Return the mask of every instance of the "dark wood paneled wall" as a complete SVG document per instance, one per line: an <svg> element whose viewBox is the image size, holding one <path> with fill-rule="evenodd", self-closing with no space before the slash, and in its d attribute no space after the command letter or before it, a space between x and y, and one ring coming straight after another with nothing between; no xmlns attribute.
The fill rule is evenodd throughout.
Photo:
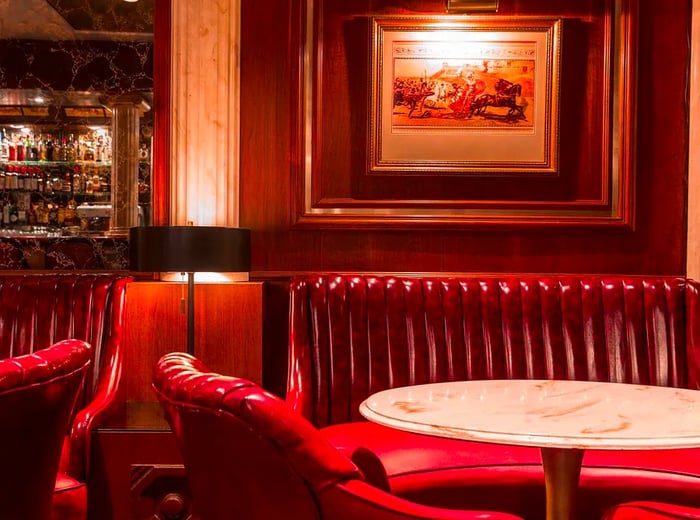
<svg viewBox="0 0 700 520"><path fill-rule="evenodd" d="M299 42L300 21L298 1L284 0L275 4L276 14L271 17L268 4L251 0L243 2L242 38L241 161L241 224L253 230L253 269L258 276L305 271L460 272L558 272L684 274L686 219L685 215L687 159L688 77L690 6L689 0L667 0L663 2L639 2L636 182L635 193L635 230L614 231L603 228L587 229L492 227L481 229L409 229L367 230L337 229L301 230L292 228L294 192L292 168L299 152L293 145L299 125L295 119L301 54ZM444 14L444 1L387 1L359 2L358 10L380 14L407 12ZM551 14L565 7L557 0L502 0L499 14ZM562 150L562 162L589 161L573 148ZM366 106L348 106L343 115L350 117L350 110L368 110ZM576 115L576 107L562 106L562 111ZM606 1L589 2L591 11ZM576 63L563 63L565 75L567 67L576 67ZM368 49L359 48L351 52L364 53ZM594 96L596 88L584 90ZM561 124L580 124L569 120Z"/></svg>

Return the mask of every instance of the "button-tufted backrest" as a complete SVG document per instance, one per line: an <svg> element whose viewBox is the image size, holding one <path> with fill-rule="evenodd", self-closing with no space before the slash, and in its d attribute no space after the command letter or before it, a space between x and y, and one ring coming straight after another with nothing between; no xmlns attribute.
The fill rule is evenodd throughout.
<svg viewBox="0 0 700 520"><path fill-rule="evenodd" d="M90 348L85 342L74 340L65 340L33 354L0 360L0 442L3 448L0 477L0 518L9 520L16 519L45 519L50 517L52 500L62 445L75 399L90 361Z"/></svg>
<svg viewBox="0 0 700 520"><path fill-rule="evenodd" d="M595 380L673 386L697 385L696 344L686 345L686 335L699 336L687 314L699 315L696 282L677 277L558 276L415 278L342 275L317 276L293 278L290 287L290 342L287 402L318 426L360 419L358 405L370 394L389 387L454 380L508 378ZM686 366L689 355L693 360L693 367Z"/></svg>
<svg viewBox="0 0 700 520"><path fill-rule="evenodd" d="M201 516L208 519L253 518L320 519L316 494L343 481L359 478L360 474L354 464L338 452L311 424L289 409L285 403L249 381L213 373L198 360L185 353L169 353L160 359L154 371L154 390L177 440L185 465L196 508Z"/></svg>

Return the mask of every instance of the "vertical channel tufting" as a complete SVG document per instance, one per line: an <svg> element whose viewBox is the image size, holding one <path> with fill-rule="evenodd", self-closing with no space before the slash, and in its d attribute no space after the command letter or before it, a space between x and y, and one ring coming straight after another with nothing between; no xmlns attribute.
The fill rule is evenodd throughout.
<svg viewBox="0 0 700 520"><path fill-rule="evenodd" d="M444 358L445 368L444 381L453 381L467 378L466 347L464 337L460 284L455 280L440 280L442 306L444 313L442 325L443 329L442 333L445 347L445 354ZM434 320L437 328L439 320L436 316Z"/></svg>
<svg viewBox="0 0 700 520"><path fill-rule="evenodd" d="M603 334L603 344L607 352L608 372L608 379L613 382L625 382L627 360L624 355L626 349L624 333L624 320L622 300L622 296L619 285L619 280L610 280L606 279L601 282L601 288L604 323Z"/></svg>
<svg viewBox="0 0 700 520"><path fill-rule="evenodd" d="M401 282L393 278L389 278L385 281L386 301L387 329L388 375L389 385L393 387L402 386L410 384L409 369L409 359L411 355L412 347L410 343L410 339L407 334L404 286ZM406 280L409 285L412 280Z"/></svg>
<svg viewBox="0 0 700 520"><path fill-rule="evenodd" d="M361 397L362 400L368 395L392 386L391 375L391 360L389 344L389 323L386 308L387 304L385 282L380 278L373 277L365 279L367 304L366 308L367 314L365 321L367 325L366 331L368 348L367 352L368 358L366 366L368 370L369 393ZM358 277L358 282L364 278Z"/></svg>
<svg viewBox="0 0 700 520"><path fill-rule="evenodd" d="M577 379L685 386L687 377L685 370L686 302L685 279L677 278L558 276L427 278L334 275L292 280L290 287L290 378L287 400L318 426L359 419L358 404L370 394L391 387L448 380L495 378ZM699 339L689 346L694 356L700 357ZM0 300L7 300L5 286L1 287ZM695 386L700 386L698 373L692 375ZM688 335L700 337L700 332L689 329ZM77 307L72 310L77 317L82 311ZM0 323L5 318L0 308Z"/></svg>
<svg viewBox="0 0 700 520"><path fill-rule="evenodd" d="M507 279L499 282L499 302L502 319L503 353L505 376L510 379L524 377L523 371L524 361L522 308L520 286L516 279Z"/></svg>
<svg viewBox="0 0 700 520"><path fill-rule="evenodd" d="M556 279L544 278L533 282L537 284L540 295L540 314L542 318L542 331L545 378L550 379L566 379L564 353L560 347L562 343L562 321L559 285Z"/></svg>
<svg viewBox="0 0 700 520"><path fill-rule="evenodd" d="M531 379L543 379L547 377L546 370L541 307L539 285L528 279L519 279L523 330L523 347L524 365L521 377Z"/></svg>
<svg viewBox="0 0 700 520"><path fill-rule="evenodd" d="M626 356L628 370L625 376L625 381L637 384L650 381L649 374L649 354L646 348L651 346L646 340L646 324L650 323L657 303L665 307L663 300L663 290L660 294L662 298L660 302L654 301L650 309L647 305L649 297L655 300L659 293L653 282L638 284L624 280L620 282L623 298L625 325L624 331L626 339Z"/></svg>
<svg viewBox="0 0 700 520"><path fill-rule="evenodd" d="M327 280L327 295L326 312L330 342L330 348L328 352L328 365L329 383L327 387L329 423L334 423L347 419L347 412L344 405L347 405L346 384L343 383L348 380L347 376L349 353L348 317L349 313L347 306L347 295L345 278L339 277L334 277Z"/></svg>
<svg viewBox="0 0 700 520"><path fill-rule="evenodd" d="M463 331L463 337L461 343L464 347L465 368L459 374L465 379L486 379L486 361L483 330L482 326L483 320L483 310L481 306L481 284L477 279L471 280L460 280L459 284L461 293L461 316Z"/></svg>
<svg viewBox="0 0 700 520"><path fill-rule="evenodd" d="M423 329L424 333L424 352L419 355L417 359L423 358L419 368L425 382L429 383L447 380L446 359L447 355L445 346L443 333L444 327L443 323L444 309L442 303L441 286L438 280L427 279L422 282L424 317Z"/></svg>
<svg viewBox="0 0 700 520"><path fill-rule="evenodd" d="M425 314L423 304L423 286L420 280L406 280L396 285L403 288L405 307L406 359L406 372L404 376L406 383L410 385L426 383L424 375L426 346L425 341Z"/></svg>
<svg viewBox="0 0 700 520"><path fill-rule="evenodd" d="M504 362L502 358L503 348L502 327L502 322L499 304L500 304L500 297L498 284L497 280L485 280L480 283L480 302L482 313L482 322L484 366L484 377L488 379L501 379L505 377L505 371L503 370Z"/></svg>
<svg viewBox="0 0 700 520"><path fill-rule="evenodd" d="M370 302L367 292L369 281L362 277L355 276L347 278L348 304L349 308L348 325L350 329L349 339L350 343L349 347L350 353L346 392L348 396L347 401L350 407L346 412L348 417L355 421L360 416L358 407L362 400L371 394L371 380L374 374L371 362L372 355L369 330L369 314L368 307Z"/></svg>
<svg viewBox="0 0 700 520"><path fill-rule="evenodd" d="M332 347L332 339L329 334L328 319L327 287L325 278L319 277L309 283L309 299L310 311L309 316L311 337L309 338L312 352L313 400L314 420L320 424L327 424L329 416L329 405L328 401L329 387L332 381L329 372L329 360Z"/></svg>

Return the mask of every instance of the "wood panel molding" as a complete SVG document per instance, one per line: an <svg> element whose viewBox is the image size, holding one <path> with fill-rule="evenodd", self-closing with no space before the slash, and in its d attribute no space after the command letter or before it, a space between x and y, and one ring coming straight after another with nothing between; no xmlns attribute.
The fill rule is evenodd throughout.
<svg viewBox="0 0 700 520"><path fill-rule="evenodd" d="M395 2L384 0L371 11L356 12L331 0L306 0L297 14L299 46L304 52L299 64L294 121L297 130L292 132L293 166L291 181L294 192L292 227L312 229L365 228L464 228L542 226L632 230L634 225L636 105L637 1L616 0L578 11L573 7L560 7L558 13L564 23L563 36L560 118L560 163L554 177L525 172L465 175L439 171L427 173L418 168L387 174L371 171L367 138L372 117L371 100L380 94L373 91L367 47L371 47L373 16L401 13ZM527 19L527 11L517 15Z"/></svg>

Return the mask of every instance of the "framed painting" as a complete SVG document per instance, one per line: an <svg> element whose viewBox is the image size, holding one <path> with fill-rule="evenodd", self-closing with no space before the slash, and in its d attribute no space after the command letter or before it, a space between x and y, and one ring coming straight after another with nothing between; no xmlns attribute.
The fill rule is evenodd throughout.
<svg viewBox="0 0 700 520"><path fill-rule="evenodd" d="M562 21L554 18L510 17L378 17L373 20L369 172L499 173L557 173L559 77Z"/></svg>
<svg viewBox="0 0 700 520"><path fill-rule="evenodd" d="M444 3L436 0L409 2L414 8L408 15L405 1L379 0L373 9L333 0L305 0L298 5L297 37L303 52L298 62L289 61L296 74L290 88L292 115L290 183L294 192L290 213L292 228L475 228L551 227L556 228L602 227L627 231L634 227L638 5L634 0L595 0L583 3L547 2L548 9L527 8L537 2L521 2L497 15L444 15Z"/></svg>

